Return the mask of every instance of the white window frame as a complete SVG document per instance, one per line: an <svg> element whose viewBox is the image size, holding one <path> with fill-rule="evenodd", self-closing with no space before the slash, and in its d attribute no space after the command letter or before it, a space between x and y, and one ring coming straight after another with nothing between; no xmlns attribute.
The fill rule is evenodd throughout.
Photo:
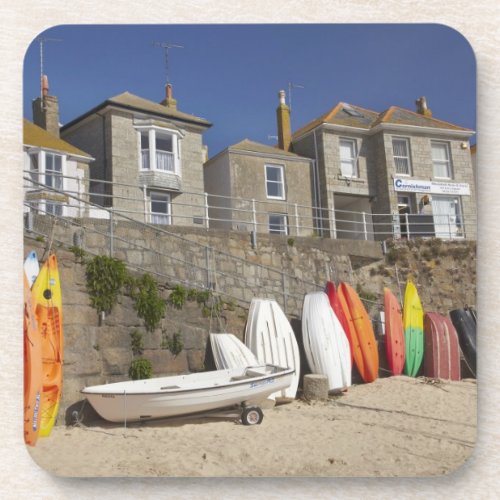
<svg viewBox="0 0 500 500"><path fill-rule="evenodd" d="M412 169L410 147L410 142L409 138L393 136L392 139L392 147L395 171L398 175L403 176L412 176ZM396 155L394 147L395 140L396 141L404 142L406 151L406 156ZM398 170L397 159L401 159L406 160L407 164L407 172L402 172Z"/></svg>
<svg viewBox="0 0 500 500"><path fill-rule="evenodd" d="M272 234L279 234L288 235L288 215L285 213L268 213L268 225L269 233ZM279 217L283 220L279 225L281 229L276 230L270 226L276 226L276 224L271 224L271 217Z"/></svg>
<svg viewBox="0 0 500 500"><path fill-rule="evenodd" d="M44 166L43 172L44 174L44 180L43 184L54 189L60 190L64 190L65 185L64 181L65 163L65 156L58 153L52 152L47 152L43 151L44 162L43 160ZM60 158L61 162L61 171L59 172L53 169L49 170L47 166L48 164L47 157L53 157L53 161L55 161L55 157ZM47 183L47 177L52 176L55 185L49 186Z"/></svg>
<svg viewBox="0 0 500 500"><path fill-rule="evenodd" d="M265 179L266 195L268 199L286 200L285 182L284 173L284 166L276 164L265 164ZM280 180L276 181L268 179L268 168L277 169L280 173ZM269 185L270 183L281 187L281 196L275 196L269 194Z"/></svg>
<svg viewBox="0 0 500 500"><path fill-rule="evenodd" d="M174 174L181 177L181 136L179 132L174 130L161 127L151 126L143 126L139 127L136 127L137 133L137 139L139 155L138 159L140 172L146 172L150 171L159 172L167 174ZM172 150L171 152L174 164L173 170L162 169L158 168L157 161L157 135L161 135L170 136L172 140ZM143 153L141 137L142 132L148 134L149 149L143 151L148 151L148 160L149 168L144 168L142 157Z"/></svg>
<svg viewBox="0 0 500 500"><path fill-rule="evenodd" d="M451 158L451 152L450 143L443 141L431 141L431 156L433 168L433 177L437 179L453 179L453 168ZM433 147L437 145L444 146L446 152L447 160L438 160L434 158L434 151ZM447 176L436 175L436 166L443 166L444 164L446 166Z"/></svg>
<svg viewBox="0 0 500 500"><path fill-rule="evenodd" d="M172 215L171 194L163 191L149 191L149 207L150 223L155 224L172 225ZM166 212L153 212L153 197L155 196L163 197L165 201L159 200L161 203L166 202ZM165 217L164 222L159 222L159 217Z"/></svg>
<svg viewBox="0 0 500 500"><path fill-rule="evenodd" d="M344 137L339 137L339 142L340 172L342 177L349 178L359 178L358 149L358 144L356 139L348 138ZM348 143L353 146L352 150L355 156L348 158L342 158L342 143ZM348 163L346 162L350 162L351 166L351 175L344 173L343 163Z"/></svg>

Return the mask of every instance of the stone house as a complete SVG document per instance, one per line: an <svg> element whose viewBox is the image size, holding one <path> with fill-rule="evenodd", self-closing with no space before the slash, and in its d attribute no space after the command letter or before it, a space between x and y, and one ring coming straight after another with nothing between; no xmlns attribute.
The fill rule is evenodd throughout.
<svg viewBox="0 0 500 500"><path fill-rule="evenodd" d="M201 135L212 125L207 120L179 111L172 95L172 85L166 85L166 98L160 104L126 92L110 98L61 127L61 136L70 143L90 152L95 160L90 169L92 201L106 207L111 207L129 217L153 224L174 224L188 226L207 223L203 179L203 163L206 154Z"/></svg>
<svg viewBox="0 0 500 500"><path fill-rule="evenodd" d="M288 235L311 236L315 229L312 216L311 203L313 160L288 151L291 137L289 110L284 101L285 97L283 90L280 94L280 104L277 110L279 141L279 147L266 145L246 139L225 149L206 162L204 168L205 190L208 194L210 228L228 229Z"/></svg>
<svg viewBox="0 0 500 500"><path fill-rule="evenodd" d="M32 181L25 180L25 199L29 207L25 206L25 211L53 214L58 216L77 217L88 215L88 211L80 199L87 197L88 188L89 166L93 159L91 155L61 139L59 135L59 114L57 97L48 95L48 79L44 76L42 84L42 96L32 102L34 123L23 119L23 149L25 178L28 174Z"/></svg>
<svg viewBox="0 0 500 500"><path fill-rule="evenodd" d="M424 98L419 98L416 112L393 106L381 113L341 102L326 113L295 132L291 139L291 150L298 154L315 160L315 184L318 188L313 194L313 202L322 208L319 231L326 236L337 238L366 239L383 239L394 236L437 236L445 238L463 237L476 238L476 195L469 140L474 131L434 118ZM428 213L426 217L419 215L424 212Z"/></svg>

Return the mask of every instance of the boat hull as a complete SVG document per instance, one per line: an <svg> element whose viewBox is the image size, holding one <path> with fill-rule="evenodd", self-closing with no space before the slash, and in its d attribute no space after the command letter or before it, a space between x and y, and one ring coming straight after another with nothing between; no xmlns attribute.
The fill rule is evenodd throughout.
<svg viewBox="0 0 500 500"><path fill-rule="evenodd" d="M302 315L302 328L304 349L309 366L313 373L327 375L329 391L341 391L351 386L351 375L352 369L350 348L347 338L338 319L335 315L324 292L313 292L307 294L304 299Z"/></svg>
<svg viewBox="0 0 500 500"><path fill-rule="evenodd" d="M424 319L425 348L424 351L424 373L426 377L443 379L456 381L460 380L460 351L457 333L453 325L449 319L437 313L430 312L425 314Z"/></svg>
<svg viewBox="0 0 500 500"><path fill-rule="evenodd" d="M247 346L240 341L235 335L222 333L210 333L210 339L215 365L218 370L231 369L243 367L256 366L261 364Z"/></svg>
<svg viewBox="0 0 500 500"><path fill-rule="evenodd" d="M289 387L285 388L278 393L270 394L270 399L282 398L289 399L294 399L297 392L300 375L300 353L293 329L281 308L275 300L254 298L251 303L245 330L245 343L261 364L270 364L294 369L294 376Z"/></svg>
<svg viewBox="0 0 500 500"><path fill-rule="evenodd" d="M42 350L41 341L35 316L32 296L29 283L26 274L24 274L24 320L23 322L24 336L24 437L25 443L31 446L35 446L39 435L40 419L40 403L42 391Z"/></svg>
<svg viewBox="0 0 500 500"><path fill-rule="evenodd" d="M405 360L404 373L409 376L413 377L417 376L423 362L424 350L423 311L420 299L416 288L413 282L409 279L406 286L404 299L403 312L403 323L405 339Z"/></svg>
<svg viewBox="0 0 500 500"><path fill-rule="evenodd" d="M352 362L354 360L353 355L352 340L350 336L349 324L339 299L338 293L334 283L328 280L325 287L325 293L327 294L330 304L342 327L348 339L350 347L351 352Z"/></svg>
<svg viewBox="0 0 500 500"><path fill-rule="evenodd" d="M378 348L371 322L367 312L355 290L344 282L340 284L338 292L339 300L345 315L348 321L354 361L358 371L364 382L368 383L373 381L378 378L379 364Z"/></svg>
<svg viewBox="0 0 500 500"><path fill-rule="evenodd" d="M389 288L384 288L384 311L385 333L385 349L388 366L392 374L396 376L402 374L404 368L405 358L405 343L401 308L397 299Z"/></svg>
<svg viewBox="0 0 500 500"><path fill-rule="evenodd" d="M452 322L457 332L460 346L462 352L467 366L474 377L476 376L476 325L475 314L469 309L458 309L450 311L449 314Z"/></svg>
<svg viewBox="0 0 500 500"><path fill-rule="evenodd" d="M63 324L61 288L56 255L50 255L42 267L33 285L32 292L35 304L35 315L41 339L42 349L42 381L43 387L41 396L40 413L40 436L45 437L49 435L57 417L62 390L63 368Z"/></svg>
<svg viewBox="0 0 500 500"><path fill-rule="evenodd" d="M258 405L272 393L289 385L293 375L293 370L270 366L265 367L243 368L216 371L169 377L123 382L85 388L82 392L99 415L106 420L113 422L143 421L197 413L239 405Z"/></svg>

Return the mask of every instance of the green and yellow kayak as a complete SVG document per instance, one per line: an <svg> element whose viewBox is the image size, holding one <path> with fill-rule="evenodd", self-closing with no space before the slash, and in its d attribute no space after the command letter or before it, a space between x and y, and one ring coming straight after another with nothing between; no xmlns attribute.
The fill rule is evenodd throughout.
<svg viewBox="0 0 500 500"><path fill-rule="evenodd" d="M424 353L424 338L423 321L424 317L422 305L416 288L411 278L408 278L405 292L403 308L403 323L405 342L405 358L404 373L409 376L415 377L418 373L422 364Z"/></svg>

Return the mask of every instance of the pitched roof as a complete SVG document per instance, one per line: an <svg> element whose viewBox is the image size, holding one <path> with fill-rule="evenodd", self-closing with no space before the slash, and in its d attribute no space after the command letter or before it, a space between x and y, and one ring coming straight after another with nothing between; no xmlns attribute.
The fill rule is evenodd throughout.
<svg viewBox="0 0 500 500"><path fill-rule="evenodd" d="M84 157L89 159L93 159L91 155L79 149L65 141L50 133L44 129L25 119L23 119L23 144L57 151L76 156Z"/></svg>
<svg viewBox="0 0 500 500"><path fill-rule="evenodd" d="M262 154L288 156L292 158L304 158L292 152L286 151L281 149L276 146L271 146L262 144L248 139L245 139L237 143L226 148L231 151L245 151L258 153Z"/></svg>
<svg viewBox="0 0 500 500"><path fill-rule="evenodd" d="M380 124L393 124L402 125L468 132L474 132L470 129L464 128L441 120L402 108L394 106L380 113L345 103L339 102L336 106L326 113L298 130L293 135L294 139L304 134L323 124L331 124L359 128L368 130L373 128Z"/></svg>
<svg viewBox="0 0 500 500"><path fill-rule="evenodd" d="M75 123L109 105L113 105L125 109L142 112L165 118L177 120L206 127L211 127L212 123L202 118L189 114L185 113L156 102L140 97L129 92L124 92L108 99L86 113L76 118L62 127L63 130L68 128Z"/></svg>

